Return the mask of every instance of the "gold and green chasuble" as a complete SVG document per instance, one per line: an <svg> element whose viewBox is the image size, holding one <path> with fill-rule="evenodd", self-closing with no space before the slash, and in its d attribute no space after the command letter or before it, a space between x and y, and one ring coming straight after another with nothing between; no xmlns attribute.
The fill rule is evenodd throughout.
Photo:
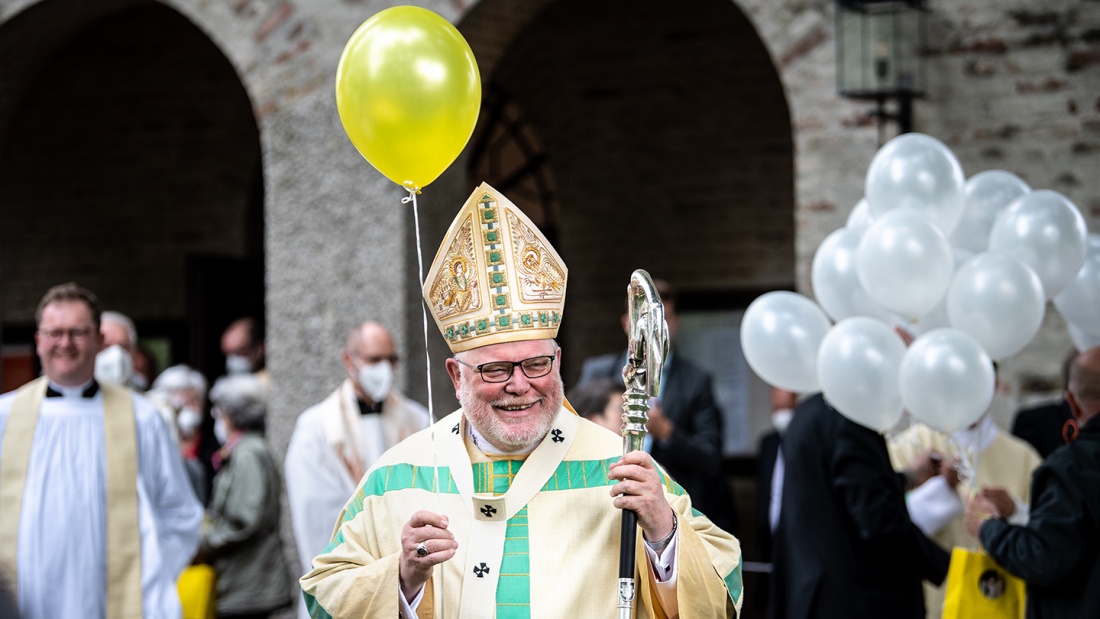
<svg viewBox="0 0 1100 619"><path fill-rule="evenodd" d="M391 449L369 470L341 515L331 545L313 561L314 569L300 580L313 618L398 617L400 532L415 511L426 510L446 515L459 546L454 558L437 566L417 609L418 617L477 619L547 619L569 616L597 619L617 617L617 581L621 512L613 506L607 468L621 457L622 439L562 408L545 440L524 460L489 460L474 449L467 451L465 421L460 410ZM734 616L742 601L740 544L691 507L690 498L665 475L665 495L678 517L677 601L682 619L710 619ZM657 601L640 531L638 537L636 617L667 617Z"/></svg>

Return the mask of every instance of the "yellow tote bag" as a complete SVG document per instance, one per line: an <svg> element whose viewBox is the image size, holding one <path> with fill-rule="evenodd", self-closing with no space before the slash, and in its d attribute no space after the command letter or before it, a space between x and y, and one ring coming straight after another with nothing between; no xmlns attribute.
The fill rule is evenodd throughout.
<svg viewBox="0 0 1100 619"><path fill-rule="evenodd" d="M983 551L972 551L956 546L952 552L946 581L943 619L1023 619L1025 610L1026 588L1023 580L1007 572Z"/></svg>
<svg viewBox="0 0 1100 619"><path fill-rule="evenodd" d="M215 599L216 573L212 566L204 564L190 565L182 572L177 582L177 587L181 602L183 619L215 619Z"/></svg>

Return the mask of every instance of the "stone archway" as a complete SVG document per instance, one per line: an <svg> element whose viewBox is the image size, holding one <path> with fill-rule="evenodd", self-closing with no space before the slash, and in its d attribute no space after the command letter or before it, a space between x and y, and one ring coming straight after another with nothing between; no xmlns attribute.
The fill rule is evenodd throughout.
<svg viewBox="0 0 1100 619"><path fill-rule="evenodd" d="M263 312L263 175L258 127L249 98L231 62L192 21L163 3L135 0L98 3L93 7L66 0L52 0L31 5L0 26L0 45L15 62L3 63L4 96L0 101L0 123L5 127L0 158L0 207L8 224L0 234L0 290L7 341L18 340L31 325L36 300L49 285L75 279L97 292L105 306L128 314L138 323L142 339L159 344L163 362L185 361L200 366L217 363L215 319L218 311L229 313ZM247 276L232 283L237 297L207 299L212 284L227 267Z"/></svg>
<svg viewBox="0 0 1100 619"><path fill-rule="evenodd" d="M576 0L536 1L524 3L481 1L460 25L478 56L485 83L521 110L527 126L539 134L547 167L552 170L560 218L560 251L571 266L569 316L563 324L567 376L575 376L582 358L624 346L618 318L622 311L622 292L633 268L643 267L703 302L736 303L737 293L776 287L792 287L794 282L794 158L790 116L780 77L752 23L736 5L725 0L694 4L690 11L657 0L632 3L630 11Z"/></svg>

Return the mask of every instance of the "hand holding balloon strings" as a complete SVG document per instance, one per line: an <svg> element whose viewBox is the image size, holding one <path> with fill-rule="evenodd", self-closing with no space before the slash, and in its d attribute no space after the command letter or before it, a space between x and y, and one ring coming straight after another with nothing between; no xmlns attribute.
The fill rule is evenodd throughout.
<svg viewBox="0 0 1100 619"><path fill-rule="evenodd" d="M430 10L412 6L399 6L383 10L366 20L354 33L343 50L337 69L335 94L338 113L349 139L366 160L386 177L409 191L401 203L413 205L420 282L425 281L416 195L454 162L469 140L475 126L481 104L481 82L477 65L468 43L451 23ZM407 584L415 594L431 574L433 565L453 556L453 537L446 529L446 518L420 511L418 524L411 521L404 532L401 565L402 588L408 600ZM422 307L426 375L430 376L431 361L427 351L428 327L426 308ZM426 531L444 532L449 544L415 537ZM433 420L431 380L427 380L428 411ZM438 465L434 485L439 489Z"/></svg>

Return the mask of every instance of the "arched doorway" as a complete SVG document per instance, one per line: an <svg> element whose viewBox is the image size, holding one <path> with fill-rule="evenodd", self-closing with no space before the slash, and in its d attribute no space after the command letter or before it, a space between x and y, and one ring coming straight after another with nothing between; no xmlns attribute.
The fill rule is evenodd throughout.
<svg viewBox="0 0 1100 619"><path fill-rule="evenodd" d="M97 292L104 306L128 314L137 322L141 340L153 346L161 362L188 362L216 375L221 361L216 339L230 319L249 312L263 316L263 177L258 130L250 99L232 65L204 33L183 15L156 1L116 0L90 5L76 0L45 0L0 25L0 160L0 209L6 225L0 228L0 298L5 348L31 341L36 300L53 284L75 280ZM17 378L5 376L5 386Z"/></svg>
<svg viewBox="0 0 1100 619"><path fill-rule="evenodd" d="M627 6L578 0L507 2L484 0L459 25L481 62L487 97L468 162L471 186L482 180L494 184L520 178L553 188L542 192L517 188L538 225L549 224L558 239L556 245L570 268L569 302L561 333L567 384L576 377L584 357L624 349L626 340L619 323L630 273L639 267L679 288L684 327L680 343L712 371L728 417L727 451L751 451L753 439L747 409L749 370L735 367L739 312L762 290L794 287L794 151L789 109L779 74L753 24L733 1L713 0L683 6L658 0L640 0ZM498 148L485 148L478 136L508 136L497 138Z"/></svg>

